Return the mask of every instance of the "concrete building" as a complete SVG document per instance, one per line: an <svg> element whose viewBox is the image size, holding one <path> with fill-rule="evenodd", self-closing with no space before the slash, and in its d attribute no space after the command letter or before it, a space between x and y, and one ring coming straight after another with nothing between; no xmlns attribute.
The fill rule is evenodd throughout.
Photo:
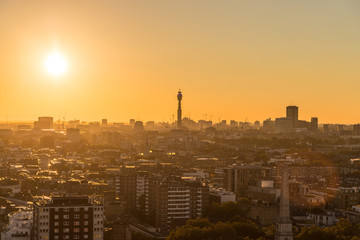
<svg viewBox="0 0 360 240"><path fill-rule="evenodd" d="M135 119L130 119L129 122L131 128L134 128L135 124Z"/></svg>
<svg viewBox="0 0 360 240"><path fill-rule="evenodd" d="M325 227L332 226L336 224L337 220L335 215L330 213L316 214L310 213L309 216L311 218L315 221L315 225L319 227Z"/></svg>
<svg viewBox="0 0 360 240"><path fill-rule="evenodd" d="M251 200L260 201L264 203L267 203L272 204L277 203L279 198L280 198L280 189L274 187L274 181L270 180L266 180L268 181L259 181L257 185L255 186L249 186L248 189L248 196Z"/></svg>
<svg viewBox="0 0 360 240"><path fill-rule="evenodd" d="M358 136L359 134L360 136L360 124L356 124L354 125L353 126L353 134Z"/></svg>
<svg viewBox="0 0 360 240"><path fill-rule="evenodd" d="M124 203L126 211L130 213L135 212L136 208L137 190L137 175L134 171L134 173L125 174L121 175L115 177L115 187L116 195L119 199L120 201Z"/></svg>
<svg viewBox="0 0 360 240"><path fill-rule="evenodd" d="M199 182L183 181L165 181L160 183L156 190L156 205L155 209L156 213L156 227L160 228L161 232L167 233L172 229L185 223L188 219L202 217L209 203L209 190L208 186Z"/></svg>
<svg viewBox="0 0 360 240"><path fill-rule="evenodd" d="M226 202L236 202L236 196L233 192L229 192L223 189L220 189L210 188L209 197L209 201L215 203L222 204Z"/></svg>
<svg viewBox="0 0 360 240"><path fill-rule="evenodd" d="M280 133L290 133L294 131L294 119L292 118L276 118L275 121L275 132Z"/></svg>
<svg viewBox="0 0 360 240"><path fill-rule="evenodd" d="M298 107L296 106L287 106L286 109L286 117L278 118L275 119L275 132L279 133L283 133L300 132L311 131L316 132L318 128L318 119L315 117L311 118L311 122L310 122L303 120L299 120L298 115Z"/></svg>
<svg viewBox="0 0 360 240"><path fill-rule="evenodd" d="M230 127L238 127L239 125L239 123L237 121L233 120L231 120L230 123Z"/></svg>
<svg viewBox="0 0 360 240"><path fill-rule="evenodd" d="M38 121L35 121L34 124L34 128L37 129L53 129L53 117L38 117Z"/></svg>
<svg viewBox="0 0 360 240"><path fill-rule="evenodd" d="M76 128L68 128L67 131L67 137L68 141L69 141L73 143L80 143L80 138L81 140L80 133L80 129Z"/></svg>
<svg viewBox="0 0 360 240"><path fill-rule="evenodd" d="M144 130L143 122L141 121L136 121L134 127L134 131L139 132L145 131Z"/></svg>
<svg viewBox="0 0 360 240"><path fill-rule="evenodd" d="M318 130L318 118L316 117L312 117L311 120L311 125L310 130L313 132L317 132Z"/></svg>
<svg viewBox="0 0 360 240"><path fill-rule="evenodd" d="M9 223L7 226L6 230L1 233L1 239L4 240L30 240L31 234L31 230L33 222L33 213L31 209L23 209L19 211L9 215Z"/></svg>
<svg viewBox="0 0 360 240"><path fill-rule="evenodd" d="M50 197L52 198L40 197L35 200L33 206L33 232L32 239L37 240L42 240L47 239L51 240L66 239L84 239L103 240L104 212L104 207L98 200L89 198L88 196L70 196L68 197Z"/></svg>
<svg viewBox="0 0 360 240"><path fill-rule="evenodd" d="M276 225L275 239L278 240L293 240L292 223L290 219L289 195L288 174L287 164L284 164L283 169L282 179L281 186L280 209L279 210L279 220Z"/></svg>
<svg viewBox="0 0 360 240"><path fill-rule="evenodd" d="M225 168L224 167L223 178L224 182L223 183L224 188L228 191L233 192L239 197L248 196L248 186L256 186L260 180L269 180L271 177L270 168L264 167L257 165L243 165L239 166L235 165Z"/></svg>
<svg viewBox="0 0 360 240"><path fill-rule="evenodd" d="M293 126L296 126L297 121L299 120L298 117L298 106L287 106L286 109L286 118L289 118L293 120Z"/></svg>
<svg viewBox="0 0 360 240"><path fill-rule="evenodd" d="M356 187L339 187L334 194L333 203L334 208L344 209L348 209L352 208L352 206L360 204L360 188Z"/></svg>
<svg viewBox="0 0 360 240"><path fill-rule="evenodd" d="M107 126L108 124L108 120L106 119L102 119L102 126Z"/></svg>

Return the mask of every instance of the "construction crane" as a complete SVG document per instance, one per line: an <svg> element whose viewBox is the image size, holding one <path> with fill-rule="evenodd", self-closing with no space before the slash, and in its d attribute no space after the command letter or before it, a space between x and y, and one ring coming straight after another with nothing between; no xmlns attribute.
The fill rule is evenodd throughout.
<svg viewBox="0 0 360 240"><path fill-rule="evenodd" d="M63 117L62 125L62 129L64 132L65 128L65 120L67 112L66 111Z"/></svg>

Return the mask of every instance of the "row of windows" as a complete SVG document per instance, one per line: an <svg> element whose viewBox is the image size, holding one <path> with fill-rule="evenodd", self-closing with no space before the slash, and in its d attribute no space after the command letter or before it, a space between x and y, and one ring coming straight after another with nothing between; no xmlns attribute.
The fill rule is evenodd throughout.
<svg viewBox="0 0 360 240"><path fill-rule="evenodd" d="M61 210L59 209L63 209L64 212L70 212L71 209L73 209L73 211L78 212L82 210L87 211L90 209L87 207L82 208L76 207L74 208L54 208L55 211L58 212ZM42 212L49 212L49 208L40 208L39 211ZM103 208L98 208L98 210L103 210Z"/></svg>
<svg viewBox="0 0 360 240"><path fill-rule="evenodd" d="M64 228L63 231L65 233L69 233L70 231L70 229L68 228ZM73 228L73 232L80 232L80 228ZM60 231L60 229L56 228L54 229L54 233L59 233ZM83 230L84 232L88 232L89 230L88 228L84 228Z"/></svg>
<svg viewBox="0 0 360 240"><path fill-rule="evenodd" d="M81 208L76 207L76 208L62 208L64 212L70 212L71 209L73 209L74 212L78 212L82 210L86 211L90 210L87 208L89 207ZM55 211L59 211L59 208L55 208Z"/></svg>
<svg viewBox="0 0 360 240"><path fill-rule="evenodd" d="M190 217L189 214L179 213L181 214L170 214L172 215L167 217L169 218L176 217L180 217L189 218Z"/></svg>
<svg viewBox="0 0 360 240"><path fill-rule="evenodd" d="M177 197L168 197L168 199L180 199L178 200L183 199L187 199L190 197L183 197L179 196Z"/></svg>
<svg viewBox="0 0 360 240"><path fill-rule="evenodd" d="M62 239L66 240L70 239L70 236L68 235L64 235L63 234ZM74 234L73 239L80 239L80 235L75 235ZM54 239L56 240L60 240L60 236L56 236L58 235L54 236ZM89 236L88 235L84 235L84 239L89 239Z"/></svg>
<svg viewBox="0 0 360 240"><path fill-rule="evenodd" d="M173 196L175 195L179 197L190 196L190 193L188 192L171 192L163 194L164 196L168 195L169 196Z"/></svg>
<svg viewBox="0 0 360 240"><path fill-rule="evenodd" d="M171 200L173 201L168 201L168 204L186 204L190 202L188 201L183 201Z"/></svg>
<svg viewBox="0 0 360 240"><path fill-rule="evenodd" d="M169 190L167 191L187 191L188 189L189 188L179 187L171 187L167 189Z"/></svg>
<svg viewBox="0 0 360 240"><path fill-rule="evenodd" d="M73 225L78 226L80 225L80 221L75 221L74 220ZM63 226L69 226L70 223L66 221L64 223L63 221ZM58 226L61 224L58 222L54 222L54 226ZM88 225L88 221L85 221L83 222L86 227Z"/></svg>
<svg viewBox="0 0 360 240"><path fill-rule="evenodd" d="M73 214L74 219L80 219L80 215L79 214L75 214L74 216ZM63 219L68 219L71 217L68 215L62 215ZM54 215L55 220L56 219L59 219L60 218L59 215ZM83 218L87 219L85 218L88 218L88 214L84 214L83 217Z"/></svg>
<svg viewBox="0 0 360 240"><path fill-rule="evenodd" d="M168 208L189 208L190 206L186 204L179 204L175 205L168 205Z"/></svg>

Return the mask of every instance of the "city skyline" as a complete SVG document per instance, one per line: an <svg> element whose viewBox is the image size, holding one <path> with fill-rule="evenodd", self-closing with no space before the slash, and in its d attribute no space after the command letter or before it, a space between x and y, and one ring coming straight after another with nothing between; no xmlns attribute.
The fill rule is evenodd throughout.
<svg viewBox="0 0 360 240"><path fill-rule="evenodd" d="M122 123L130 121L130 126L132 121L136 121L145 122L151 121L161 123L165 123L176 124L175 128L182 128L182 119L188 119L194 121L209 121L213 124L221 123L224 121L228 124L235 120L236 124L240 123L252 123L259 124L269 121L274 123L282 121L286 121L290 120L291 126L289 130L293 128L302 128L306 126L306 124L311 124L305 120L299 120L299 106L294 105L290 105L286 106L285 115L278 117L269 117L265 119L261 119L253 121L248 121L248 117L243 121L236 119L227 119L219 118L214 121L212 115L203 114L203 118L197 119L191 118L190 115L186 116L182 116L182 109L181 104L183 96L181 89L180 88L177 95L178 105L177 112L175 121L175 114L173 114L169 121L164 120L162 121L155 121L151 119L145 119L147 120L130 118L124 121L121 121ZM51 121L62 124L66 122L77 120L77 121L88 122L98 122L100 123L99 119L94 120L78 119L66 119L67 113L66 111L63 116L60 113L58 119L54 118L54 116L49 116L41 115L41 118L51 118ZM0 121L0 124L16 123L23 122L28 122L33 120L21 121L10 121L9 122L7 118L6 121ZM318 117L312 115L311 119L311 123L316 120L315 127L317 130L319 124ZM324 125L329 124L344 124L342 123L333 123L319 122ZM101 121L106 121L107 125L108 121L106 117L101 119ZM109 121L110 122L115 123L119 121ZM288 128L284 125L283 127Z"/></svg>
<svg viewBox="0 0 360 240"><path fill-rule="evenodd" d="M35 0L0 1L0 240L208 240L231 239L264 240L304 240L323 239L360 240L360 112L357 107L360 85L360 0L316 0L289 1L285 0L200 0L194 1L144 0Z"/></svg>
<svg viewBox="0 0 360 240"><path fill-rule="evenodd" d="M57 116L66 112L69 119L100 119L105 117L117 121L124 121L130 117L138 119L169 120L176 111L174 107L173 90L180 88L186 93L186 99L183 103L183 115L200 120L204 114L213 115L213 121L220 118L252 121L281 116L286 105L298 105L304 110L301 118L307 119L316 114L322 123L359 123L360 112L352 109L358 97L359 80L358 64L360 32L358 26L359 18L359 1L350 1L345 4L339 1L298 2L278 1L273 2L231 1L225 4L214 1L200 1L196 3L178 2L171 3L162 1L147 3L109 1L106 5L95 1L85 1L55 3L51 1L27 2L1 1L0 6L0 28L2 35L0 42L0 76L1 80L0 119L5 121L7 113L8 120L32 120L41 115ZM61 55L49 59L50 63L66 60L68 64L59 69L50 67L44 68L44 63L54 51ZM61 72L65 73L60 76L50 75Z"/></svg>

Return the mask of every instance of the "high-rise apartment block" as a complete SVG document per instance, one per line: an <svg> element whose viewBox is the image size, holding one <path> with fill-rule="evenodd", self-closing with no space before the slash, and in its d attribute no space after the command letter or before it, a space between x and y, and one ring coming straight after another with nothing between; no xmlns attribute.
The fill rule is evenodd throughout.
<svg viewBox="0 0 360 240"><path fill-rule="evenodd" d="M102 203L98 200L92 199L87 196L69 196L67 197L61 196L52 198L40 197L35 200L33 206L33 233L32 235L34 240L52 240L73 239L86 240L84 239L103 240L104 213L104 208Z"/></svg>
<svg viewBox="0 0 360 240"><path fill-rule="evenodd" d="M209 190L208 186L202 183L198 182L176 181L168 181L160 183L156 190L156 226L159 227L162 232L168 232L177 226L184 224L188 219L202 217L205 210L208 206L209 202Z"/></svg>
<svg viewBox="0 0 360 240"><path fill-rule="evenodd" d="M168 232L174 227L185 223L187 219L201 217L209 203L209 187L205 184L196 180L184 180L177 177L151 175L146 172L136 172L122 175L115 178L117 197L125 204L127 212L132 213L139 211L143 212L153 224L163 232Z"/></svg>

